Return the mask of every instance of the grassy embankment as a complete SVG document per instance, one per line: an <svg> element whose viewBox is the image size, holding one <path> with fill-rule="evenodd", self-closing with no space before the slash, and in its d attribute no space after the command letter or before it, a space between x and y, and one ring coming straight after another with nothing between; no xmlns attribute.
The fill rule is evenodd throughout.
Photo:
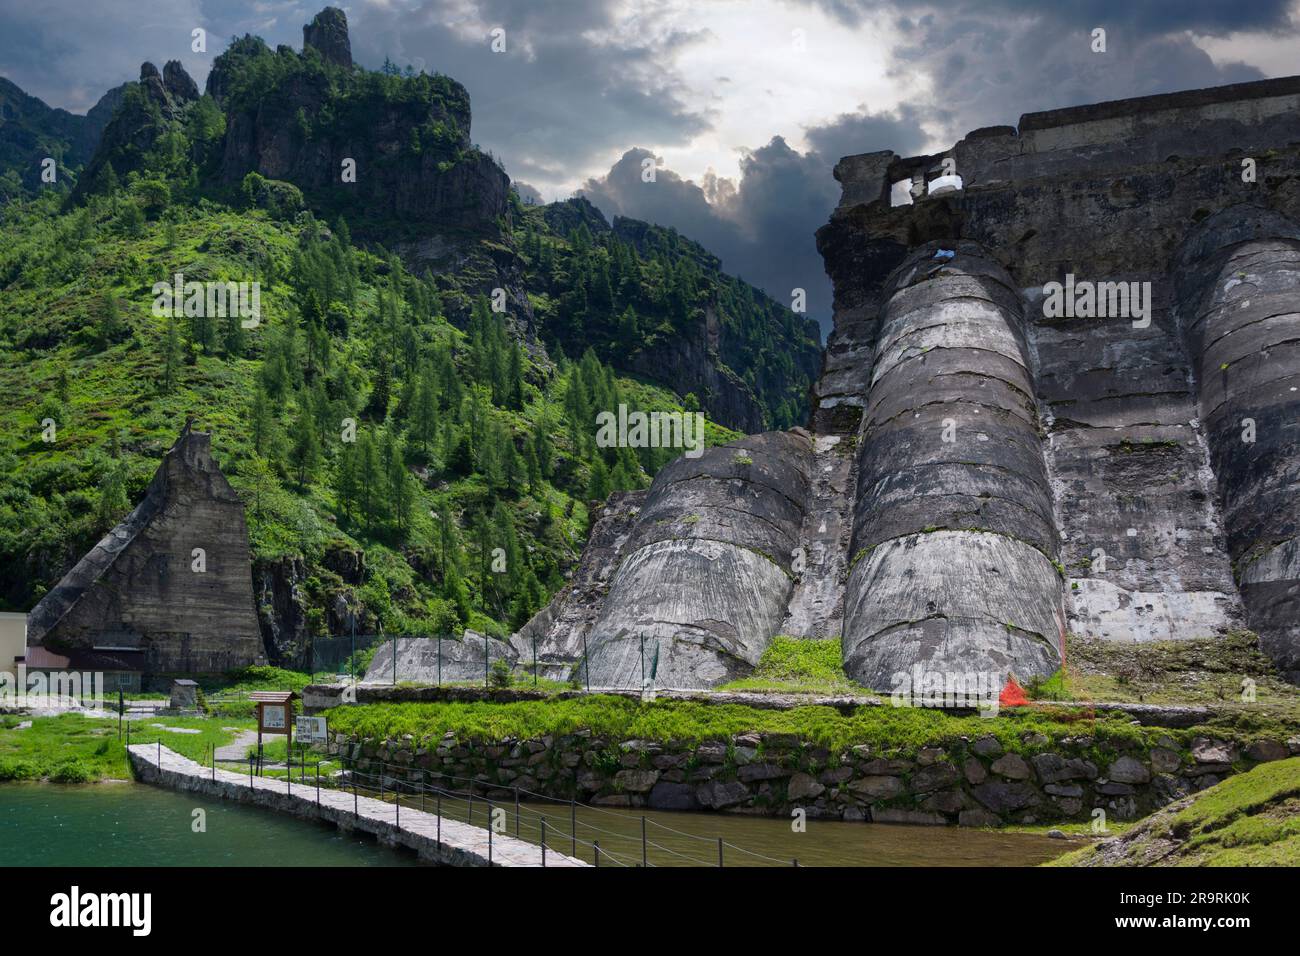
<svg viewBox="0 0 1300 956"><path fill-rule="evenodd" d="M0 781L23 780L47 780L65 783L81 783L112 779L129 779L131 775L125 747L125 730L120 740L116 719L90 719L75 713L51 717L27 718L14 715L0 716ZM235 718L157 717L131 723L132 744L161 741L163 745L194 760L203 760L210 747L230 743L240 730L254 727L252 720ZM197 729L199 733L179 733L166 728ZM27 720L32 721L29 727L18 729Z"/></svg>
<svg viewBox="0 0 1300 956"><path fill-rule="evenodd" d="M1197 795L1176 802L1129 829L1122 837L1068 854L1047 865L1060 866L1300 866L1300 757L1260 765L1251 771L1227 779Z"/></svg>

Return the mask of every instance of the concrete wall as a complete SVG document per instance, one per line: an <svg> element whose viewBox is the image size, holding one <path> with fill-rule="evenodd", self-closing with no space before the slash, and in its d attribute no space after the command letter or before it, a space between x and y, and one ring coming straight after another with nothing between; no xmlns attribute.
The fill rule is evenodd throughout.
<svg viewBox="0 0 1300 956"><path fill-rule="evenodd" d="M25 614L5 612L0 614L0 671L16 674L16 659L23 657L26 649L27 624Z"/></svg>

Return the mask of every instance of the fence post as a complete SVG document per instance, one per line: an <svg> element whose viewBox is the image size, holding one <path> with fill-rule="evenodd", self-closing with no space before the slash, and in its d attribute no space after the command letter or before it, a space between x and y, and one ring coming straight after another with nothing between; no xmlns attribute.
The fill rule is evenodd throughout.
<svg viewBox="0 0 1300 956"><path fill-rule="evenodd" d="M468 799L467 822L472 824L473 795L472 786L468 793Z"/></svg>
<svg viewBox="0 0 1300 956"><path fill-rule="evenodd" d="M320 761L317 761L316 766L316 801L318 809L320 805Z"/></svg>
<svg viewBox="0 0 1300 956"><path fill-rule="evenodd" d="M576 800L571 798L571 835L572 839L571 846L571 855L576 857Z"/></svg>
<svg viewBox="0 0 1300 956"><path fill-rule="evenodd" d="M399 789L395 788L394 790L396 814L396 825L399 830L400 828L400 799L401 793Z"/></svg>
<svg viewBox="0 0 1300 956"><path fill-rule="evenodd" d="M359 817L356 775L355 767L351 772L354 797L354 820Z"/></svg>
<svg viewBox="0 0 1300 956"><path fill-rule="evenodd" d="M723 857L723 837L718 837L718 865L720 868L724 866Z"/></svg>
<svg viewBox="0 0 1300 956"><path fill-rule="evenodd" d="M249 770L250 790L252 790L254 786L253 781L253 775L254 757L251 752L249 755Z"/></svg>
<svg viewBox="0 0 1300 956"><path fill-rule="evenodd" d="M516 837L520 837L520 800L518 787L514 787L516 827Z"/></svg>
<svg viewBox="0 0 1300 956"><path fill-rule="evenodd" d="M593 841L594 853L594 865L597 869L600 864L600 848L598 839Z"/></svg>
<svg viewBox="0 0 1300 956"><path fill-rule="evenodd" d="M646 819L644 815L641 818L641 831L642 853L642 867L648 867L647 850Z"/></svg>
<svg viewBox="0 0 1300 956"><path fill-rule="evenodd" d="M492 816L492 809L491 800L487 801L488 843L488 865L491 866L493 861L493 842L494 826Z"/></svg>
<svg viewBox="0 0 1300 956"><path fill-rule="evenodd" d="M442 638L440 634L437 639L437 685L441 687L441 650Z"/></svg>
<svg viewBox="0 0 1300 956"><path fill-rule="evenodd" d="M159 770L161 773L161 742L160 737L157 743L157 761Z"/></svg>
<svg viewBox="0 0 1300 956"><path fill-rule="evenodd" d="M441 792L440 789L437 793L436 809L437 817L437 842L441 845Z"/></svg>
<svg viewBox="0 0 1300 956"><path fill-rule="evenodd" d="M395 686L397 682L397 636L395 632L392 639L392 685Z"/></svg>
<svg viewBox="0 0 1300 956"><path fill-rule="evenodd" d="M486 635L484 637L484 645L485 689L490 688L489 671L489 647Z"/></svg>
<svg viewBox="0 0 1300 956"><path fill-rule="evenodd" d="M540 821L541 843L541 855L542 867L545 868L546 864L546 819L543 815Z"/></svg>

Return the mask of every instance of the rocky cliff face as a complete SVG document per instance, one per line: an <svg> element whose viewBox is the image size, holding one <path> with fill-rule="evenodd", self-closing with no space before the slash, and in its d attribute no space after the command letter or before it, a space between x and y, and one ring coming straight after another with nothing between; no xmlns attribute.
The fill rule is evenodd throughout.
<svg viewBox="0 0 1300 956"><path fill-rule="evenodd" d="M346 20L342 11L329 7L304 28L305 50L300 54L284 46L273 52L260 39L248 36L236 41L215 60L205 88L227 114L227 130L216 178L229 185L236 185L250 172L296 184L318 210L345 214L355 231L364 236L368 223L409 223L446 232L497 234L501 217L508 215L508 177L492 159L477 150L470 141L471 116L468 95L460 84L444 76L394 77L353 69Z"/></svg>
<svg viewBox="0 0 1300 956"><path fill-rule="evenodd" d="M847 674L868 686L891 690L899 674L1050 675L1068 652L1068 634L1124 642L1209 637L1249 624L1282 671L1300 680L1300 551L1296 493L1300 472L1293 427L1300 385L1300 231L1300 77L1027 115L1018 126L977 130L944 154L905 158L886 152L846 157L834 169L844 197L817 240L835 287L835 326L814 393L811 434L764 435L663 473L655 483L590 634L593 671L614 687L636 681L640 637L655 640L662 685L704 687L744 672L777 630L805 636L842 635ZM1051 282L1087 295L1063 311L1048 301ZM962 188L929 190L947 161L962 178ZM910 181L914 203L891 205L891 186Z"/></svg>
<svg viewBox="0 0 1300 956"><path fill-rule="evenodd" d="M80 201L99 186L108 169L120 180L132 172L143 170L160 135L183 120L187 110L198 98L197 86L178 61L168 61L161 75L153 63L143 62L139 81L120 88L121 92L111 91L97 106L96 123L109 115L96 149L79 180L73 194L73 201Z"/></svg>
<svg viewBox="0 0 1300 956"><path fill-rule="evenodd" d="M28 615L28 642L61 651L104 647L140 649L148 672L219 673L263 660L262 643L254 607L247 532L242 504L211 456L210 436L187 427L161 464L142 502L63 577Z"/></svg>

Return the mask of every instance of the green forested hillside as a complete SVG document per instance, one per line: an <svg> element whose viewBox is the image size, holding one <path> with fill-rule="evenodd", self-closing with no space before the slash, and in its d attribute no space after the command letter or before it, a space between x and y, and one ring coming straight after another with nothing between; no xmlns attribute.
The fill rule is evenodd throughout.
<svg viewBox="0 0 1300 956"><path fill-rule="evenodd" d="M0 438L0 577L5 607L24 610L135 503L188 414L214 433L215 452L232 483L245 496L255 555L261 562L304 554L310 630L328 631L327 605L341 591L387 631L452 631L468 624L494 633L520 624L559 586L586 533L587 503L615 489L639 487L674 451L595 448L589 417L622 401L646 409L681 407L673 395L615 375L594 356L537 364L480 298L465 331L444 319L434 283L409 275L395 256L355 248L342 221L330 229L306 212L289 221L205 202L152 208L150 220L127 185L62 214L59 194L5 207L0 233L0 386L11 412ZM246 331L237 320L155 318L151 285L179 271L189 279L260 281L262 323ZM368 571L361 586L348 589L324 561L327 550L364 550ZM506 552L506 572L489 570L495 547ZM57 441L43 441L44 419L57 422ZM348 418L356 421L356 442L342 441ZM728 440L733 434L710 424L710 441Z"/></svg>
<svg viewBox="0 0 1300 956"><path fill-rule="evenodd" d="M624 404L646 410L702 409L720 421L755 429L801 423L819 355L815 328L720 269L716 257L672 231L624 219L610 225L584 200L526 209L496 162L471 144L468 96L448 77L368 71L245 37L216 59L203 96L175 61L122 88L93 156L84 167L61 168L58 183L17 191L0 209L0 390L9 413L0 436L0 607L26 611L135 503L188 417L210 432L220 465L246 502L264 637L274 663L300 664L311 638L348 630L445 634L469 627L499 635L517 628L563 584L588 532L588 506L614 490L643 487L680 449L596 448L595 414ZM257 327L243 328L238 316L159 314L153 288L180 272L185 281L259 283L261 314ZM736 433L709 423L708 442L729 441ZM357 182L340 179L340 168L356 160Z"/></svg>

